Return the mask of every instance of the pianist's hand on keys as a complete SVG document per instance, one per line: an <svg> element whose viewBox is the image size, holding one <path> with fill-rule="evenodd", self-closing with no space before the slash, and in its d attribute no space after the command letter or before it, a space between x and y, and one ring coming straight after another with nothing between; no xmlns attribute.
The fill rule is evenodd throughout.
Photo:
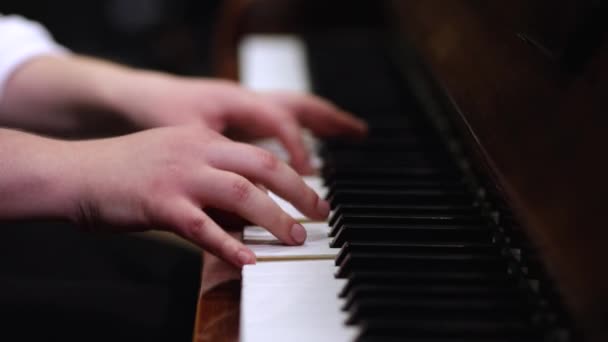
<svg viewBox="0 0 608 342"><path fill-rule="evenodd" d="M290 154L290 163L296 171L306 174L311 173L310 155L302 138L300 127L307 127L316 135L325 137L343 135L359 136L364 134L366 129L364 123L322 99L311 95L283 92L254 92L246 89L233 82L212 80L194 79L188 80L148 74L138 83L137 92L145 94L142 101L124 100L124 111L143 127L156 127L180 124L203 123L208 127L220 132L229 132L230 136L242 140L246 140L270 137L277 137Z"/></svg>
<svg viewBox="0 0 608 342"><path fill-rule="evenodd" d="M285 213L267 194L254 184L260 184L289 201L309 217L323 220L329 213L329 204L308 187L296 172L269 152L251 145L234 142L214 131L198 126L175 126L148 130L133 134L109 139L78 141L64 141L49 139L15 131L0 129L0 159L8 162L0 174L0 191L5 193L14 188L14 194L0 198L0 218L14 218L34 216L57 216L70 218L91 229L103 229L107 227L127 231L136 231L154 228L170 230L238 266L255 262L255 256L251 250L225 232L204 210L212 208L234 213L255 224L266 228L284 243L291 245L302 244L306 238L306 231L296 220Z"/></svg>
<svg viewBox="0 0 608 342"><path fill-rule="evenodd" d="M255 256L249 249L221 229L221 222L215 222L204 212L205 208L216 208L238 214L254 224L266 228L286 244L301 244L306 238L305 230L274 203L267 194L253 184L260 184L294 204L297 209L314 219L325 219L330 207L307 187L295 171L271 154L256 147L232 141L216 132L233 131L247 137L277 137L290 154L290 162L298 172L308 172L308 154L299 129L306 126L319 135L364 135L366 130L365 124L321 99L306 95L252 92L229 82L181 77L134 69L74 55L56 57L44 56L35 58L16 69L4 87L0 107L0 125L54 135L85 136L91 132L104 135L136 129L145 131L111 138L81 141L49 139L0 127L0 159L6 167L0 167L0 219L50 216L68 218L95 227L111 227L122 230L164 229L173 231L238 266L255 262ZM117 126L127 121L128 128Z"/></svg>
<svg viewBox="0 0 608 342"><path fill-rule="evenodd" d="M80 135L85 130L95 130L97 135L104 125L117 130L116 124L126 121L139 129L188 124L201 124L220 132L231 131L241 137L277 137L290 154L290 162L297 171L304 173L311 171L308 161L309 155L300 133L300 126L308 127L319 136L342 135L363 135L366 129L364 123L322 99L313 96L291 93L261 93L250 91L232 82L209 79L176 77L172 75L129 68L84 57L71 56L67 57L38 57L16 70L6 87L0 110L3 114L0 123L38 131L52 131L59 134ZM84 114L83 109L94 109Z"/></svg>

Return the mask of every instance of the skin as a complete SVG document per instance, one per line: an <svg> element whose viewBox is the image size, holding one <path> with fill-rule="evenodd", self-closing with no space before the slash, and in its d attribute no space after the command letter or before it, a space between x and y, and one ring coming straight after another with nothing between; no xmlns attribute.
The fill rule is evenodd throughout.
<svg viewBox="0 0 608 342"><path fill-rule="evenodd" d="M199 78L184 78L161 73L135 69L79 56L35 58L17 70L10 79L0 104L0 125L62 136L79 136L91 134L124 132L129 127L131 131L158 127L187 124L203 125L219 132L228 132L240 138L267 137L277 137L291 155L290 164L301 173L310 173L309 154L301 138L300 127L307 127L320 136L363 136L367 129L364 123L319 97L301 94L278 92L258 93L247 90L233 82Z"/></svg>
<svg viewBox="0 0 608 342"><path fill-rule="evenodd" d="M254 263L256 258L248 248L225 232L213 213L218 211L231 213L257 225L265 227L287 245L302 244L306 238L305 230L273 202L261 188L269 189L285 198L312 219L325 219L330 206L305 185L298 173L309 173L308 153L301 139L300 130L304 126L321 136L363 136L367 130L365 124L320 98L292 93L257 93L246 90L231 82L197 78L182 78L160 73L139 70L78 56L51 57L46 55L27 62L13 73L0 100L0 125L55 137L51 138L7 128L0 128L0 218L55 217L70 219L85 228L130 231L157 229L172 231L237 266ZM229 139L221 132L242 138L277 137L291 154L290 166L260 148ZM101 133L109 137L91 139L91 133ZM89 139L61 139L57 137L85 137Z"/></svg>

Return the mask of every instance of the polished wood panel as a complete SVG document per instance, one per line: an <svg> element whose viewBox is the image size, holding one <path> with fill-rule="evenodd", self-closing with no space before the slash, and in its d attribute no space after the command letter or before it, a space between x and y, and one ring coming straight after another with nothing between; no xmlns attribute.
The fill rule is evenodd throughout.
<svg viewBox="0 0 608 342"><path fill-rule="evenodd" d="M492 6L476 1L393 1L395 24L414 46L448 95L466 139L492 174L495 184L525 224L534 243L540 247L544 260L562 292L569 307L591 340L604 341L608 338L608 275L603 271L608 255L604 246L608 236L604 214L608 209L605 197L608 192L608 163L604 157L607 142L608 121L605 94L608 84L608 44L600 34L595 48L581 64L578 72L574 72L558 58L554 58L536 44L524 39L516 28L522 17L512 21L515 25L504 25L505 20L497 20L496 5ZM554 30L553 48L546 50L565 52L575 40L576 25L582 18L575 18L563 25L572 29ZM527 19L531 22L537 17L529 13Z"/></svg>
<svg viewBox="0 0 608 342"><path fill-rule="evenodd" d="M241 276L241 269L234 266L207 252L203 252L202 258L203 264L200 289L198 298L193 338L193 342L234 342L239 340L239 334ZM243 240L243 227L248 223L232 214L208 208L206 212L227 231L234 239Z"/></svg>
<svg viewBox="0 0 608 342"><path fill-rule="evenodd" d="M197 310L193 340L195 342L233 342L238 341L239 331L240 300L241 282L239 270L208 253L203 256L203 270L201 288L197 305Z"/></svg>

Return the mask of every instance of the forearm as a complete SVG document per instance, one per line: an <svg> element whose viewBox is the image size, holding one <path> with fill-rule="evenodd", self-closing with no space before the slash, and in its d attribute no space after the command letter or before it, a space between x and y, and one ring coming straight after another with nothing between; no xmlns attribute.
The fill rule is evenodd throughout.
<svg viewBox="0 0 608 342"><path fill-rule="evenodd" d="M6 129L0 129L0 219L14 219L38 217L61 218L69 218L73 215L78 184L78 172L77 164L72 162L73 157L69 150L70 143L62 141L44 138L29 134Z"/></svg>
<svg viewBox="0 0 608 342"><path fill-rule="evenodd" d="M5 91L0 102L0 125L65 136L86 134L90 132L96 132L124 130L130 122L123 109L123 92L130 89L143 72L115 64L81 56L73 55L71 56L43 56L34 58L18 68L11 76L6 85Z"/></svg>

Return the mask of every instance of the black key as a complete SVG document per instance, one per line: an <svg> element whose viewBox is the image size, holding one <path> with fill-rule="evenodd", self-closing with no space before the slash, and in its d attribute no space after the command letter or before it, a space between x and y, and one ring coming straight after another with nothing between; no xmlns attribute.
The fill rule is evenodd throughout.
<svg viewBox="0 0 608 342"><path fill-rule="evenodd" d="M393 189L407 190L420 189L455 189L465 191L467 190L465 184L461 182L445 182L429 180L428 181L422 180L384 179L380 179L362 178L364 179L336 180L329 184L327 184L328 187L338 189L353 189L357 190L370 189L374 190Z"/></svg>
<svg viewBox="0 0 608 342"><path fill-rule="evenodd" d="M356 168L335 170L323 176L328 184L335 180L352 180L376 178L377 179L390 179L438 181L462 181L462 175L444 170L439 170L435 168L387 167L366 166Z"/></svg>
<svg viewBox="0 0 608 342"><path fill-rule="evenodd" d="M320 153L325 162L321 173L330 190L328 194L334 213L329 222L336 230L331 246L343 248L336 258L339 276L349 276L340 296L346 297L346 307L351 314L348 323L358 323L361 333L356 341L492 342L549 340L546 334L568 324L555 316L562 313L547 303L557 301L557 292L550 286L537 253L507 206L501 203L500 196L491 195L484 200L498 203L500 227L486 221L485 208L468 187L462 172L446 145L402 78L382 33L370 29L368 34L325 34L310 40L310 61L315 92L366 120L369 125L369 137L363 141L328 140L321 146ZM538 292L530 291L530 281L538 285Z"/></svg>
<svg viewBox="0 0 608 342"><path fill-rule="evenodd" d="M401 214L422 215L437 215L441 214L446 215L474 215L480 213L480 209L474 206L457 204L449 205L391 205L363 204L360 205L340 204L335 208L333 213L329 220L329 225L333 226L335 222L341 215L358 214L385 215Z"/></svg>
<svg viewBox="0 0 608 342"><path fill-rule="evenodd" d="M374 224L383 225L388 224L435 225L441 226L442 225L471 225L478 226L489 223L484 218L478 215L452 215L432 214L428 215L422 214L360 214L343 214L336 218L332 226L329 236L333 237L347 224Z"/></svg>
<svg viewBox="0 0 608 342"><path fill-rule="evenodd" d="M351 315L347 323L354 324L365 318L386 319L417 320L421 319L434 320L438 322L445 321L456 321L462 319L467 319L478 322L499 322L506 319L510 321L530 317L532 313L522 301L515 301L510 297L503 298L499 297L485 298L438 298L434 296L428 297L419 296L415 297L404 297L377 299L361 299L352 304L349 311Z"/></svg>
<svg viewBox="0 0 608 342"><path fill-rule="evenodd" d="M362 271L352 271L344 287L338 296L345 298L354 287L367 284L384 284L389 283L395 286L405 286L434 284L438 283L442 284L458 286L477 286L494 287L509 286L518 287L515 280L508 275L497 270L492 272L470 271L459 271L451 270L447 272L419 271L400 269L401 270L383 271L378 270Z"/></svg>
<svg viewBox="0 0 608 342"><path fill-rule="evenodd" d="M377 270L382 271L390 271L402 269L406 269L409 271L426 271L430 272L457 271L498 271L507 272L507 265L503 258L495 255L487 255L479 253L475 254L471 253L464 254L456 253L452 254L440 253L435 254L425 253L398 253L388 254L364 253L349 253L343 260L336 273L336 277L341 278L349 276L352 272Z"/></svg>
<svg viewBox="0 0 608 342"><path fill-rule="evenodd" d="M418 243L404 242L400 243L394 242L347 242L342 247L340 251L336 256L335 261L336 266L340 265L345 257L350 253L375 253L379 255L386 254L392 254L402 252L427 253L444 253L448 254L461 253L472 253L499 254L501 253L494 244L488 243Z"/></svg>
<svg viewBox="0 0 608 342"><path fill-rule="evenodd" d="M361 335L357 338L356 342L370 341L421 341L430 342L445 341L454 342L458 341L467 342L513 342L542 341L542 336L527 320L522 320L482 321L453 318L445 321L439 317L436 319L420 320L382 319L366 319L361 322ZM389 338L398 338L393 340Z"/></svg>
<svg viewBox="0 0 608 342"><path fill-rule="evenodd" d="M475 200L471 194L465 191L442 189L433 189L431 190L338 190L332 193L332 196L327 199L334 209L339 204L385 204L396 205L394 204L407 205L438 204L440 205L455 204L474 204Z"/></svg>
<svg viewBox="0 0 608 342"><path fill-rule="evenodd" d="M398 224L390 225L360 224L345 224L342 228L330 243L331 247L341 247L346 242L444 242L475 242L488 243L492 241L494 234L493 230L485 226L475 226L469 225L465 226L409 225Z"/></svg>
<svg viewBox="0 0 608 342"><path fill-rule="evenodd" d="M355 286L349 293L344 304L343 309L348 311L357 301L364 300L378 300L390 298L415 298L452 299L480 299L495 298L508 299L512 301L522 301L524 297L521 292L515 288L507 286L498 287L490 286L468 285L469 286L434 283L429 283L422 285L401 285L385 284L365 285Z"/></svg>

